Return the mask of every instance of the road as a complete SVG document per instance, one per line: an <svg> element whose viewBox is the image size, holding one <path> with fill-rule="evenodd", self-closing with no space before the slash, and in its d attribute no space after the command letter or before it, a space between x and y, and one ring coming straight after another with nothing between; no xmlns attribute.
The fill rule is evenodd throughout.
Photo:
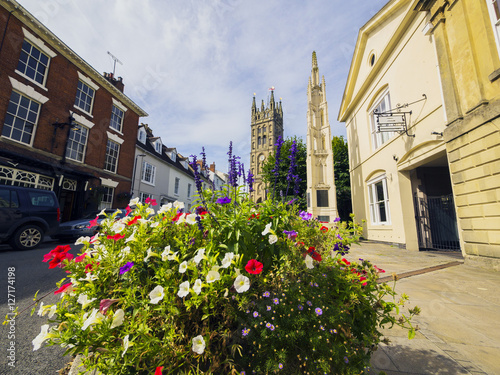
<svg viewBox="0 0 500 375"><path fill-rule="evenodd" d="M38 297L48 294L43 300L45 304L54 304L60 297L52 293L56 288L56 283L66 275L61 268L48 269L48 263L42 263L43 256L59 244L68 244L68 242L61 243L48 239L38 249L27 251L16 251L6 245L0 245L0 321L4 321L6 314L10 312L9 307L14 302L19 311L26 310L15 319L15 325L0 325L0 333L0 375L42 375L55 374L71 360L70 356L64 357L64 350L56 346L49 347L43 346L37 351L33 351L32 341L40 332L40 327L47 322L47 317L40 317L36 314L38 310L30 317L34 295L38 290ZM12 359L7 357L11 354L15 355L15 367L11 367ZM80 246L72 245L71 253L76 254ZM15 334L15 340L10 339L11 334ZM15 268L14 274L8 274ZM16 290L11 290L13 285ZM15 345L11 345L12 340Z"/></svg>

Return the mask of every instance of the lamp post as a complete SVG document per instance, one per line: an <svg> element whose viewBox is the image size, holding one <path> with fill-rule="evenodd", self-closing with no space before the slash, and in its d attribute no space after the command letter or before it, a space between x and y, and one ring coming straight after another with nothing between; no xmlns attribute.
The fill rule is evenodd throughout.
<svg viewBox="0 0 500 375"><path fill-rule="evenodd" d="M136 154L135 160L133 174L131 188L131 192L132 198L134 195L134 190L135 178L137 166L137 161L138 157L144 158L143 157L147 155L145 154L138 154L137 156ZM141 175L140 178L142 177ZM142 162L141 165L142 166ZM142 167L141 168L142 171ZM139 186L140 188L140 185Z"/></svg>

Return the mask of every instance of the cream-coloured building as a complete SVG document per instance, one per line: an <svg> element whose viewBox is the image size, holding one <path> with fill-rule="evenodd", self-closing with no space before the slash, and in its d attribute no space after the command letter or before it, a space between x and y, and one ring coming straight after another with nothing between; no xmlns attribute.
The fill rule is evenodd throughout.
<svg viewBox="0 0 500 375"><path fill-rule="evenodd" d="M391 0L360 30L338 118L346 125L349 148L353 210L357 220L364 220L365 238L392 243L411 250L426 249L460 250L468 261L477 261L498 267L500 255L500 146L499 126L500 72L498 25L500 10L495 0Z"/></svg>

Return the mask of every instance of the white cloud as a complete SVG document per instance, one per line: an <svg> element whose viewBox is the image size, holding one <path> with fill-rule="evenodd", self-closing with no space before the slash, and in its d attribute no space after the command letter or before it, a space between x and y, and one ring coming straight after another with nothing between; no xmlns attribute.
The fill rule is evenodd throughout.
<svg viewBox="0 0 500 375"><path fill-rule="evenodd" d="M268 98L268 87L275 86L275 99L283 98L285 136L295 135L306 138L306 89L311 70L311 56L313 49L317 52L320 75L325 75L330 121L333 135L345 135L345 129L336 119L357 35L359 28L385 4L388 0L322 0L306 2L278 0L272 1L216 0L208 2L200 0L173 0L166 2L147 0L110 0L105 2L97 0L54 0L50 2L35 0L18 0L22 5L99 72L112 72L113 61L108 51L117 57L124 65L116 64L116 75L123 77L126 94L150 115L141 122L146 122L168 147L175 147L183 155L199 154L203 145L206 149L208 162L215 161L219 170L226 171L228 142L233 141L235 151L248 166L251 103L254 91L258 105Z"/></svg>

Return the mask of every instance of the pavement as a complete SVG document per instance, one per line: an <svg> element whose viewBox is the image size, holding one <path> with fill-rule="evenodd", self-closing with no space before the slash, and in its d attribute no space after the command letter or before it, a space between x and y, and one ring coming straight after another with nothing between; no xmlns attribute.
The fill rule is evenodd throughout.
<svg viewBox="0 0 500 375"><path fill-rule="evenodd" d="M410 299L409 307L420 306L422 313L413 319L413 325L419 327L414 339L409 340L406 331L398 327L383 330L383 335L390 339L390 345L380 344L371 361L370 374L404 375L443 374L481 374L496 375L500 374L500 272L465 264L461 252L411 251L384 244L365 241L353 246L346 258L350 260L366 259L386 271L380 279L392 285L392 273L397 274L396 293L406 293ZM70 375L77 374L78 359L73 365Z"/></svg>
<svg viewBox="0 0 500 375"><path fill-rule="evenodd" d="M400 277L396 284L396 292L408 294L410 301L410 307L419 306L422 310L421 314L413 319L413 324L419 328L414 339L409 340L406 331L398 327L383 330L384 335L392 341L389 345L381 344L372 357L370 374L378 374L383 371L388 375L453 374L481 374L496 375L500 374L500 272L465 264L461 252L411 251L388 245L365 241L358 245L353 245L347 257L348 260L367 259L387 272L380 275L390 281L394 272Z"/></svg>

